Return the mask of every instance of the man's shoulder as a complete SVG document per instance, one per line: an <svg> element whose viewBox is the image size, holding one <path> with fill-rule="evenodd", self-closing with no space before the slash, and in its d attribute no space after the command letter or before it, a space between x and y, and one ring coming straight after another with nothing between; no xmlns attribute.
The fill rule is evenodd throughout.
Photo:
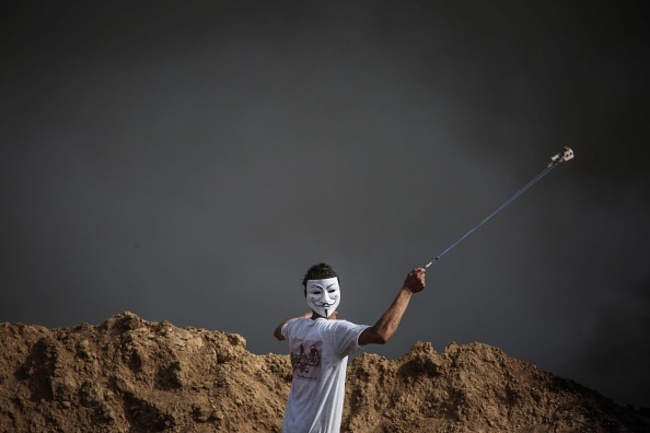
<svg viewBox="0 0 650 433"><path fill-rule="evenodd" d="M284 326L287 328L292 328L301 327L307 324L312 319L301 318L303 317L299 317L297 318L293 318L287 321Z"/></svg>
<svg viewBox="0 0 650 433"><path fill-rule="evenodd" d="M334 320L330 320L327 322L331 322L329 326L336 329L353 329L362 326L366 326L364 325L360 325L351 321L343 319L336 319Z"/></svg>
<svg viewBox="0 0 650 433"><path fill-rule="evenodd" d="M328 319L320 318L316 319L306 318L296 318L287 322L287 326L297 330L315 329L328 330L347 330L356 328L360 326L367 326L365 325L360 325L345 319Z"/></svg>
<svg viewBox="0 0 650 433"><path fill-rule="evenodd" d="M338 323L337 324L344 326L357 326L357 324L351 321L344 319L336 319L333 321Z"/></svg>

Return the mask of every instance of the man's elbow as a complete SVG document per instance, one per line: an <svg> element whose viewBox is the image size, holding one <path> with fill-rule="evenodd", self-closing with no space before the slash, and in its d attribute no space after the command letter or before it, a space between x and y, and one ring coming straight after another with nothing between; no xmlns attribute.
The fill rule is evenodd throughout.
<svg viewBox="0 0 650 433"><path fill-rule="evenodd" d="M391 336L381 332L378 332L370 328L360 337L360 345L373 344L378 344L382 345L386 344L389 340Z"/></svg>
<svg viewBox="0 0 650 433"><path fill-rule="evenodd" d="M377 337L377 344L385 345L391 338L392 336L392 334L388 335L390 334L378 333L376 339Z"/></svg>

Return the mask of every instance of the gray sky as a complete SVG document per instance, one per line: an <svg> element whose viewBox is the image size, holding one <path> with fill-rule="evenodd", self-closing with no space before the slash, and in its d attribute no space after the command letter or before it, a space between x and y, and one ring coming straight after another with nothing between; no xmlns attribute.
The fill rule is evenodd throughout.
<svg viewBox="0 0 650 433"><path fill-rule="evenodd" d="M414 300L396 336L387 346L368 349L389 357L402 356L416 340L431 341L439 352L449 343L480 341L597 390L619 402L650 406L650 336L650 234L648 97L649 57L648 13L641 2L452 2L179 2L83 2L66 8L50 2L7 11L0 19L1 135L0 185L2 241L0 320L58 327L100 322L127 309L146 319L241 333L254 353L285 353L286 345L273 340L272 330L281 319L307 311L300 283L307 267L322 260L335 266L342 278L341 318L371 325L392 301L409 269L427 263L535 176L564 144L573 147L577 159L561 166L434 265L427 274L428 288Z"/></svg>

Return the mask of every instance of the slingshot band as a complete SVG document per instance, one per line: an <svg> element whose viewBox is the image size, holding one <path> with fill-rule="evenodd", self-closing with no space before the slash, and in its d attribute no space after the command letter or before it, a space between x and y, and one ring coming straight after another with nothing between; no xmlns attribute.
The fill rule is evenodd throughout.
<svg viewBox="0 0 650 433"><path fill-rule="evenodd" d="M426 268L430 267L433 263L437 261L451 250L457 245L477 230L488 221L538 182L561 163L568 161L574 158L574 153L569 147L565 146L559 153L553 156L547 166L536 176L496 209L482 221L450 245L432 260L424 266Z"/></svg>

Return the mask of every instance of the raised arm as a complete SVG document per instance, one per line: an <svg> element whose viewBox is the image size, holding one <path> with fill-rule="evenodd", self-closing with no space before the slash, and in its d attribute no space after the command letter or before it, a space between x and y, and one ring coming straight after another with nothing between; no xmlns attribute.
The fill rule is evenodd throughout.
<svg viewBox="0 0 650 433"><path fill-rule="evenodd" d="M397 296L391 305L375 324L375 325L363 331L359 337L359 343L361 346L369 344L384 344L393 336L399 325L413 294L422 291L425 286L425 268L416 268L409 272Z"/></svg>

